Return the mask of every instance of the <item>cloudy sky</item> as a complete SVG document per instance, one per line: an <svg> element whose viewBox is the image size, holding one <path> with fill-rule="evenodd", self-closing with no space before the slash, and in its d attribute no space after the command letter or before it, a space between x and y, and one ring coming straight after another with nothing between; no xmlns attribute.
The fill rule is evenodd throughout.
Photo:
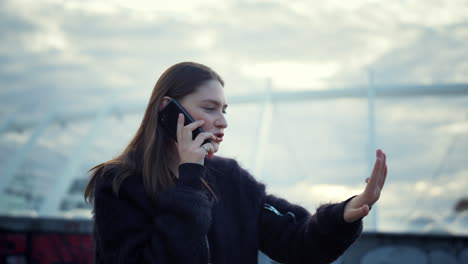
<svg viewBox="0 0 468 264"><path fill-rule="evenodd" d="M217 1L211 0L188 1L60 0L2 0L0 4L0 119L12 113L19 119L40 119L52 111L66 111L79 112L108 103L146 102L159 75L168 67L180 61L197 61L212 67L224 77L227 96L264 91L269 78L274 89L290 91L347 88L368 85L370 72L374 72L375 84L395 85L409 84L468 83L468 1L457 0L397 1L310 1L280 0ZM430 98L381 100L377 106L378 146L393 155L393 182L388 185L388 195L382 198L382 215L387 221L385 227L389 230L395 229L399 220L445 208L444 214L449 214L455 201L466 194L468 171L466 159L468 102L468 98ZM332 101L297 104L279 104L274 107L273 131L267 143L268 151L264 157L264 173L258 177L270 183L271 190L306 205L311 209L321 201L346 198L361 189L368 172L367 151L367 101L344 99ZM238 158L243 165L254 170L257 139L254 132L243 136L244 131L257 123L258 117L248 121L244 117L253 111L260 112L260 106L233 106L229 114L232 143L227 140L221 154ZM65 130L58 130L40 141L44 149L63 149L75 135L85 134L83 126L75 124ZM2 163L6 163L10 152L26 140L27 134L2 136ZM112 145L111 138L98 138L93 152L97 159L111 158L96 149ZM433 199L424 206L425 211L413 213L418 203L429 193ZM120 137L128 140L138 123L130 120L129 126ZM305 140L284 140L300 130ZM439 166L443 161L451 165ZM36 156L44 150L39 148Z"/></svg>
<svg viewBox="0 0 468 264"><path fill-rule="evenodd" d="M345 1L260 1L145 1L43 0L39 1L5 0L0 3L2 40L0 50L1 54L2 104L18 104L13 98L29 94L29 98L23 98L24 103L48 104L80 105L82 98L93 102L106 95L116 100L124 98L146 99L159 74L169 66L180 61L191 60L205 63L221 73L226 80L228 95L263 88L266 78L272 78L275 89L318 89L330 87L345 87L367 83L369 68L375 72L377 83L414 83L467 82L468 59L466 54L468 1Z"/></svg>

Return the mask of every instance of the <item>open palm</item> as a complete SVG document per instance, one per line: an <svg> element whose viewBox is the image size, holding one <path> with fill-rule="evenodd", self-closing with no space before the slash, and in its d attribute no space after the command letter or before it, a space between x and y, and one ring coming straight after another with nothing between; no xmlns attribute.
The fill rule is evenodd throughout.
<svg viewBox="0 0 468 264"><path fill-rule="evenodd" d="M385 183L386 178L387 174L386 155L382 150L378 149L376 152L376 159L372 173L370 177L366 179L367 184L365 190L359 195L353 198L346 206L344 212L344 220L347 222L353 222L366 216L369 212L370 208L380 197L381 192Z"/></svg>

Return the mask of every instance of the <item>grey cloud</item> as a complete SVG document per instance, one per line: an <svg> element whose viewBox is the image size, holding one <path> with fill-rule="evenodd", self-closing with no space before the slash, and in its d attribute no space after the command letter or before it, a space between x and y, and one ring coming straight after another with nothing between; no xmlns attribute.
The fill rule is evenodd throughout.
<svg viewBox="0 0 468 264"><path fill-rule="evenodd" d="M466 51L466 43L468 39L468 35L463 36L457 32L468 31L468 23L447 26L438 29L428 28L421 28L421 36L413 42L409 44L389 52L375 61L372 65L378 77L378 82L385 83L393 83L397 82L408 83L422 81L435 83L466 82L468 79L466 74L468 70L468 54Z"/></svg>
<svg viewBox="0 0 468 264"><path fill-rule="evenodd" d="M15 10L11 10L8 5L8 1L2 1L0 4L0 14L1 20L0 27L0 31L2 35L2 41L8 40L10 38L14 38L19 35L23 33L32 32L37 30L37 26L32 21L28 21L20 17L20 15L16 14Z"/></svg>
<svg viewBox="0 0 468 264"><path fill-rule="evenodd" d="M205 20L193 22L183 17L172 17L168 14L155 14L160 18L152 22L136 19L130 10L122 9L114 15L97 15L78 10L69 10L59 5L44 6L37 15L47 18L61 30L70 46L65 50L51 50L38 54L14 48L11 57L6 57L1 65L14 63L26 68L22 71L2 73L3 87L27 87L26 80L46 86L54 86L69 90L94 92L97 88L112 92L117 87L131 91L136 87L151 88L160 72L169 65L185 59L212 61L212 57L221 58L218 67L228 74L227 79L232 79L233 87L251 86L258 81L243 75L238 66L242 64L269 62L280 60L311 62L333 61L340 63L343 69L329 80L348 85L362 81L366 69L347 67L350 62L358 60L361 54L372 53L372 43L369 52L366 47L375 37L389 40L388 33L397 34L415 30L422 33L420 38L413 43L392 44L396 47L374 61L373 65L379 73L384 71L386 77L382 77L381 81L415 81L428 71L442 75L452 76L461 70L456 66L464 67L462 62L452 63L450 70L440 71L440 66L426 63L417 59L407 60L414 57L414 50L422 43L429 47L444 46L443 40L450 39L461 43L465 39L459 39L452 30L443 31L444 35L436 38L425 36L425 28L415 29L395 22L394 14L388 11L386 16L390 22L383 20L370 11L357 10L356 14L343 11L322 11L318 8L307 15L297 13L283 3L260 3L232 2L226 11L210 8L199 10L206 16ZM206 49L192 45L194 36L206 30L212 30L215 34L213 47ZM8 19L10 25L31 25L31 21L11 14ZM40 26L32 24L32 26L16 26L26 34L42 32ZM112 82L112 76L123 76L128 82ZM434 50L428 50L417 57L424 58ZM461 44L451 48L462 54ZM435 80L446 80L452 77L434 77ZM409 76L406 68L411 68L415 74Z"/></svg>
<svg viewBox="0 0 468 264"><path fill-rule="evenodd" d="M342 69L334 76L330 78L330 82L337 81L344 84L366 81L367 68L375 68L378 72L379 81L396 83L401 82L449 82L455 80L466 81L466 52L463 44L467 41L468 36L457 33L467 28L466 23L451 24L443 27L429 27L424 24L411 24L401 21L396 10L386 10L380 6L371 6L358 10L355 14L337 11L335 13L323 12L313 12L309 18L296 14L279 4L236 5L229 11L234 15L224 14L218 15L217 26L218 37L217 48L228 48L231 57L237 63L252 63L271 62L277 60L290 60L308 62L336 61L342 65ZM373 60L363 63L359 68L353 67L353 63L373 53L381 41L388 43L388 50ZM276 18L287 18L287 22Z"/></svg>
<svg viewBox="0 0 468 264"><path fill-rule="evenodd" d="M4 108L19 104L68 107L79 107L78 101L99 104L103 95L112 95L116 99L139 93L139 98L149 95L151 88L161 72L168 66L181 60L200 60L212 64L229 80L227 91L247 91L251 88L264 89L264 80L257 80L242 73L239 65L278 61L319 62L333 61L339 63L341 68L335 76L330 77L329 82L347 86L366 82L366 66L375 69L378 83L404 82L464 80L467 67L464 45L467 36L459 33L467 28L465 23L439 28L406 24L399 21L395 10L381 10L379 5L364 6L355 13L341 10L324 10L319 6L310 9L310 14L299 13L280 2L272 3L230 2L225 10L208 7L198 10L206 19L194 22L187 18L154 12L158 18L153 23L140 19L131 11L123 8L113 15L98 15L79 10L70 10L58 4L46 4L34 14L25 15L21 10L2 9L2 33L11 37L0 51L0 76L2 83L0 91ZM40 24L35 24L34 17L39 17L58 27L69 45L63 50L51 47L47 50L38 53L27 49L31 35L52 34ZM350 67L360 56L372 52L373 39L380 38L386 41L399 35L403 39L392 42L390 50L364 66ZM202 31L214 31L213 47L204 48L193 45L194 37Z"/></svg>

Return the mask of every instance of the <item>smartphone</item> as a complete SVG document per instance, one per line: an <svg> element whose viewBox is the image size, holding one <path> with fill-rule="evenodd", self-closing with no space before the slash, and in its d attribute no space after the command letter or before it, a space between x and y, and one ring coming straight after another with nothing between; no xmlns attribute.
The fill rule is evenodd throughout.
<svg viewBox="0 0 468 264"><path fill-rule="evenodd" d="M177 141L177 129L178 117L180 113L184 114L184 126L185 126L195 121L176 99L172 99L159 113L158 123L163 127L170 137ZM200 127L192 131L192 139L196 139L197 135L205 131ZM206 139L203 144L211 142L211 139Z"/></svg>

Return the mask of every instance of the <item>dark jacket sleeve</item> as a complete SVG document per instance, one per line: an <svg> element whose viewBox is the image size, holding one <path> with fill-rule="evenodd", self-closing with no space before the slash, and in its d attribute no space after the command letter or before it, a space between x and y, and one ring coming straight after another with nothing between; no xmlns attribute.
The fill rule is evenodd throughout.
<svg viewBox="0 0 468 264"><path fill-rule="evenodd" d="M141 179L130 176L122 183L117 196L112 192L112 175L104 175L103 180L96 186L94 203L95 235L97 255L96 263L205 263L207 257L204 240L211 223L211 208L213 204L213 200L200 181L200 177L204 177L206 167L196 164L184 164L179 167L179 179L176 186L162 192L156 203L150 202L143 189Z"/></svg>
<svg viewBox="0 0 468 264"><path fill-rule="evenodd" d="M360 220L350 223L345 222L343 216L344 207L352 198L340 203L323 205L318 208L315 214L311 215L307 210L299 206L291 204L285 200L271 195L267 195L264 200L263 209L260 213L259 224L259 236L260 250L273 259L282 263L330 263L338 258L359 236L362 230L362 221Z"/></svg>
<svg viewBox="0 0 468 264"><path fill-rule="evenodd" d="M340 203L323 205L318 208L315 214L311 215L307 210L300 206L292 204L285 200L266 193L264 184L260 183L248 172L235 163L233 171L240 176L240 184L253 205L260 207L258 215L258 234L259 250L274 260L285 264L306 263L330 263L339 257L360 235L362 231L362 221L360 220L350 223L345 222L343 217L344 207L352 198Z"/></svg>

